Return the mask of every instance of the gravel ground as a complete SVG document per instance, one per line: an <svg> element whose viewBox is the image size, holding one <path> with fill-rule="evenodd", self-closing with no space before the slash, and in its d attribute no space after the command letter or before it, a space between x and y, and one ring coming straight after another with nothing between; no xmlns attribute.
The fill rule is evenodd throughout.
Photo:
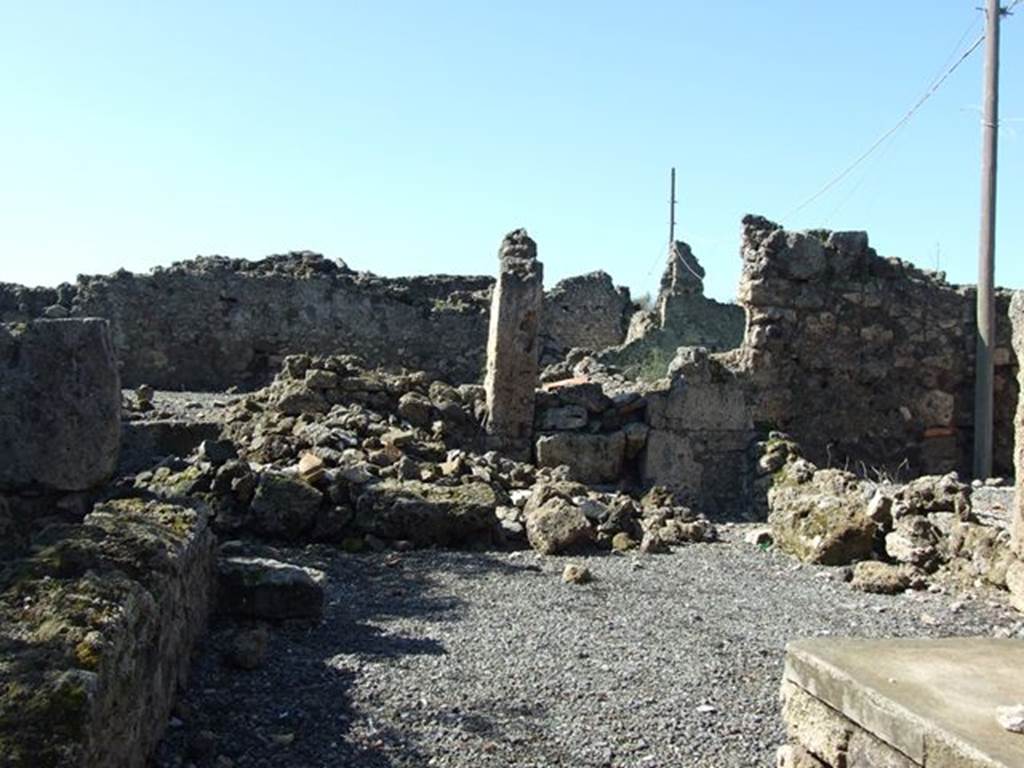
<svg viewBox="0 0 1024 768"><path fill-rule="evenodd" d="M127 412L131 419L179 419L189 421L224 421L227 407L239 399L240 395L219 392L165 391L159 390L153 393L153 410L140 412L130 408ZM122 391L122 400L130 405L135 402L134 390L126 389Z"/></svg>
<svg viewBox="0 0 1024 768"><path fill-rule="evenodd" d="M683 766L724 768L773 765L774 750L784 739L776 704L785 642L796 637L830 634L868 636L1024 634L1020 619L994 594L969 596L922 592L893 597L857 593L842 582L842 570L797 565L789 558L742 542L743 526L728 529L724 543L686 546L669 555L644 557L605 555L570 559L588 565L596 581L580 586L560 582L566 558L542 558L531 553L428 552L352 555L321 547L275 551L279 557L322 568L330 575L324 621L318 626L275 626L266 663L255 672L234 671L221 656L238 624L216 620L154 765L290 768L328 766Z"/></svg>

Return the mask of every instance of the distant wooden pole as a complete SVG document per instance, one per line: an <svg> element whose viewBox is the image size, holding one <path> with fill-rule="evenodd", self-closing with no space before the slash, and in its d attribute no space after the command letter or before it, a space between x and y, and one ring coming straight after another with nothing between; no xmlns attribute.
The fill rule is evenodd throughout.
<svg viewBox="0 0 1024 768"><path fill-rule="evenodd" d="M674 248L675 242L675 228L676 222L675 218L676 202L676 170L673 166L671 170L670 195L669 247L670 255Z"/></svg>
<svg viewBox="0 0 1024 768"><path fill-rule="evenodd" d="M980 230L976 313L977 319L977 348L976 352L974 470L974 478L988 478L992 473L993 435L995 315L994 292L994 274L997 174L999 42L999 28L1002 11L999 0L987 0L986 53L984 75L984 98L981 201L981 226Z"/></svg>

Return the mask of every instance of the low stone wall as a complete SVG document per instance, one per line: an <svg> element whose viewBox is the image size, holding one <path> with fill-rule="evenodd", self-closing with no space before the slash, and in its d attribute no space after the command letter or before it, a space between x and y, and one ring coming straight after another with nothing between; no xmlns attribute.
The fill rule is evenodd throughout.
<svg viewBox="0 0 1024 768"><path fill-rule="evenodd" d="M129 498L99 504L82 524L51 526L37 535L33 554L7 563L0 574L0 764L14 768L142 768L167 724L176 690L186 682L191 652L206 623L213 569L213 540L204 506L193 504L187 506Z"/></svg>

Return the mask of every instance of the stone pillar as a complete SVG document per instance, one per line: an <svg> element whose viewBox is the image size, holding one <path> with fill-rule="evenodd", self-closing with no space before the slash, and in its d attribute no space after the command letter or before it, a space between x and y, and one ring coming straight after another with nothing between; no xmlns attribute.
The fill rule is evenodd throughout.
<svg viewBox="0 0 1024 768"><path fill-rule="evenodd" d="M539 373L538 331L543 301L543 266L537 259L536 245L523 228L510 233L504 238L499 252L500 268L491 304L485 385L487 410L486 432L488 448L502 451L519 460L530 460L534 414L534 399Z"/></svg>

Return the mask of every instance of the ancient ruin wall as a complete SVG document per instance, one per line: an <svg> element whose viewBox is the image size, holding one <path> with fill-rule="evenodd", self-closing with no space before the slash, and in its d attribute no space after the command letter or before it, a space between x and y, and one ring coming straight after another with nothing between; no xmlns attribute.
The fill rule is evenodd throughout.
<svg viewBox="0 0 1024 768"><path fill-rule="evenodd" d="M82 524L52 525L37 535L34 550L0 573L0 765L14 768L109 767L142 768L166 726L177 690L185 684L193 650L207 623L214 558L214 538L205 507L190 502L177 504L124 497L98 505Z"/></svg>
<svg viewBox="0 0 1024 768"><path fill-rule="evenodd" d="M288 353L349 353L361 355L376 365L409 367L437 372L455 382L480 381L483 373L490 297L493 277L431 276L392 279L357 272L317 254L303 252L271 257L257 262L206 256L139 275L122 270L110 276L81 276L76 284L50 289L0 284L0 321L15 322L46 315L108 318L125 386L145 384L168 389L221 389L236 384L264 384ZM550 293L542 332L546 348L558 352L577 346L598 348L622 342L631 308L627 290L615 287L607 275L596 273L563 281Z"/></svg>
<svg viewBox="0 0 1024 768"><path fill-rule="evenodd" d="M560 281L545 294L542 324L542 355L546 362L557 362L572 348L583 348L596 351L620 344L625 338L633 308L628 289L615 286L608 273L597 271Z"/></svg>
<svg viewBox="0 0 1024 768"><path fill-rule="evenodd" d="M740 300L748 315L742 355L748 377L755 424L792 433L812 460L822 466L905 468L908 474L968 470L973 433L974 288L946 284L944 277L899 260L878 257L864 232L792 233L761 217L749 216L744 219ZM1013 419L1017 401L1016 358L1011 348L1008 315L1009 292L997 296L996 405L995 472L1012 475Z"/></svg>
<svg viewBox="0 0 1024 768"><path fill-rule="evenodd" d="M677 241L669 256L661 281L656 306L652 309L635 313L630 320L625 342L619 346L607 349L599 356L602 361L623 368L638 378L655 379L662 377L679 347L702 347L713 352L723 352L740 346L744 333L744 311L739 305L718 302L705 296L703 282L705 271L686 242Z"/></svg>

